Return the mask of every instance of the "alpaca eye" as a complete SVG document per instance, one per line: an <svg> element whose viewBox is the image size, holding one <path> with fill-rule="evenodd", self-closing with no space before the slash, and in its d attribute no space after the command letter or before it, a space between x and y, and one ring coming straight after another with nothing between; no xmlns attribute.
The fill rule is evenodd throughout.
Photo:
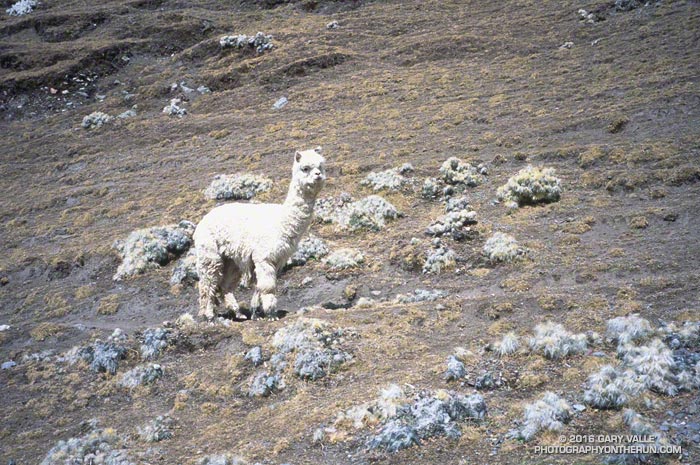
<svg viewBox="0 0 700 465"><path fill-rule="evenodd" d="M310 168L309 166L304 166L303 168L302 166L302 171L306 173L307 172L309 172Z"/></svg>

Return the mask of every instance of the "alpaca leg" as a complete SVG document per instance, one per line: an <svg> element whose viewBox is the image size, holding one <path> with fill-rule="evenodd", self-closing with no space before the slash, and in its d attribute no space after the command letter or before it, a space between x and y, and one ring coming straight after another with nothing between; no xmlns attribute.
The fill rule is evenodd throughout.
<svg viewBox="0 0 700 465"><path fill-rule="evenodd" d="M258 314L261 310L262 303L261 302L261 295L257 287L257 278L255 266L252 262L248 268L248 285L253 288L253 291L250 303L251 319L257 319ZM244 280L245 278L245 272L244 274Z"/></svg>
<svg viewBox="0 0 700 465"><path fill-rule="evenodd" d="M271 318L276 316L276 311L277 299L274 293L276 288L276 276L277 272L276 267L266 262L260 262L255 264L255 271L257 280L256 287L256 293L258 293L263 312L266 317Z"/></svg>
<svg viewBox="0 0 700 465"><path fill-rule="evenodd" d="M257 319L258 313L262 306L261 297L260 293L256 290L254 290L251 299L250 307L251 315L251 319Z"/></svg>
<svg viewBox="0 0 700 465"><path fill-rule="evenodd" d="M242 274L238 268L232 260L225 260L223 270L223 276L221 284L221 291L224 297L224 305L229 311L233 311L238 318L240 307L233 293L240 281Z"/></svg>
<svg viewBox="0 0 700 465"><path fill-rule="evenodd" d="M203 316L208 319L213 319L215 315L215 308L219 302L219 286L222 276L223 263L221 257L198 250L197 259L197 266L199 277L199 281L198 285L199 291L199 316Z"/></svg>

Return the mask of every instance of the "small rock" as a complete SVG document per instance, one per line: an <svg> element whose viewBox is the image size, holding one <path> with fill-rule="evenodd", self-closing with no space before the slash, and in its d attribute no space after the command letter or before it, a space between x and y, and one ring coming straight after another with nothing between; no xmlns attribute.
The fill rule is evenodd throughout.
<svg viewBox="0 0 700 465"><path fill-rule="evenodd" d="M288 104L288 99L285 97L281 97L273 104L273 108L278 110L282 108Z"/></svg>
<svg viewBox="0 0 700 465"><path fill-rule="evenodd" d="M0 368L3 370L9 369L17 365L16 362L12 361L8 361L3 363L0 366Z"/></svg>
<svg viewBox="0 0 700 465"><path fill-rule="evenodd" d="M326 28L329 29L335 29L339 27L340 26L338 21L336 20L334 20L328 23L327 22Z"/></svg>
<svg viewBox="0 0 700 465"><path fill-rule="evenodd" d="M138 114L132 109L130 109L118 115L117 116L118 119L124 119L136 116Z"/></svg>
<svg viewBox="0 0 700 465"><path fill-rule="evenodd" d="M170 101L169 105L165 106L162 111L164 113L170 116L182 117L187 114L187 110L183 107L179 106L183 103L181 99L175 98Z"/></svg>
<svg viewBox="0 0 700 465"><path fill-rule="evenodd" d="M360 297L357 301L355 305L355 307L361 308L365 308L373 306L376 302L375 300L370 298L364 297Z"/></svg>
<svg viewBox="0 0 700 465"><path fill-rule="evenodd" d="M10 329L10 325L2 324L4 325L0 325L0 332L2 332Z"/></svg>

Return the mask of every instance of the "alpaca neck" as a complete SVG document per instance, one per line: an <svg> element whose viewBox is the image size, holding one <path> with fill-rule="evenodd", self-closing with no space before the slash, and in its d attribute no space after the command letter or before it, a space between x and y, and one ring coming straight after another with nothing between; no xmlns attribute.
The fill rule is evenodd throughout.
<svg viewBox="0 0 700 465"><path fill-rule="evenodd" d="M308 227L311 221L317 193L305 191L300 185L292 181L284 204L285 208L285 212L283 220L285 235L289 239L298 240Z"/></svg>

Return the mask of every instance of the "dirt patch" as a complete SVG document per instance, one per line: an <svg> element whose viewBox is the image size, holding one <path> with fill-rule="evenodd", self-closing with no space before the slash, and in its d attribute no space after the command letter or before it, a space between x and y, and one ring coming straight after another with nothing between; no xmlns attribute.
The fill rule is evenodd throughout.
<svg viewBox="0 0 700 465"><path fill-rule="evenodd" d="M699 276L692 257L700 256L700 220L696 212L700 191L697 39L700 11L693 2L659 2L619 12L607 1L583 7L605 21L581 20L575 5L551 1L485 2L190 2L110 0L100 5L46 1L25 17L0 16L0 111L3 193L0 197L0 363L13 362L0 372L3 389L0 462L39 463L59 440L87 437L99 428L134 462L194 463L210 454L238 454L249 463L422 464L490 461L517 464L542 462L532 446L552 444L553 432L539 432L526 445L508 435L522 428L526 409L550 390L572 406L571 420L555 426L565 435L617 434L627 427L617 410L580 409L589 376L619 362L616 345L605 340L607 320L638 312L654 328L698 319ZM321 145L328 162L328 181L321 197L362 199L374 193L366 176L411 163L413 170L398 189L380 193L404 215L386 222L380 231L315 222L310 230L332 253L353 248L364 256L360 266L337 270L317 256L280 273L278 295L283 317L280 321L217 320L216 324L194 323L183 313L197 314L196 281L170 282L176 262L115 282L112 278L122 262L111 245L135 230L200 218L218 203L202 194L217 174L252 173L271 178L270 189L256 194L252 202L281 202L285 195L294 151ZM459 422L454 429L393 453L366 447L382 426L369 422L361 432L335 427L336 415L370 403L390 384L444 398L443 388L468 397L478 390L488 408L482 422ZM289 365L265 396L249 396L252 382L279 373L272 369L273 334L301 317L319 319L357 335L338 342L351 358L315 380L300 379ZM678 463L698 462L696 390L681 390L673 397L649 390L631 406L684 449ZM562 187L557 201L508 209L498 198L497 189L529 165L554 169ZM72 347L103 347L117 327L127 335L116 373L92 371L84 359L71 362ZM477 219L466 235L444 234L437 242L425 232L462 196ZM575 334L578 347L557 358L529 340L536 325ZM453 157L480 169L479 180L456 188L441 181L440 166ZM488 260L483 250L489 238L512 236L524 252L520 260ZM221 48L221 36L270 34L272 49ZM173 436L152 444L139 439L139 428L169 416ZM141 359L143 339L166 329L176 336L151 360ZM145 364L159 364L163 376L144 384L119 382L127 371L138 374ZM424 266L436 250L450 251L449 267L437 274ZM672 349L679 365L689 366L698 350L685 346ZM83 118L97 111L109 116L100 127L82 128ZM161 113L173 98L187 111L179 118ZM445 380L448 359L463 364L464 373ZM256 366L244 355L259 346L262 363ZM569 463L571 456L547 456L551 463ZM404 427L421 417L403 411ZM692 386L691 370L685 368L683 386ZM599 462L599 457L580 455L579 463ZM283 96L286 106L272 106Z"/></svg>

